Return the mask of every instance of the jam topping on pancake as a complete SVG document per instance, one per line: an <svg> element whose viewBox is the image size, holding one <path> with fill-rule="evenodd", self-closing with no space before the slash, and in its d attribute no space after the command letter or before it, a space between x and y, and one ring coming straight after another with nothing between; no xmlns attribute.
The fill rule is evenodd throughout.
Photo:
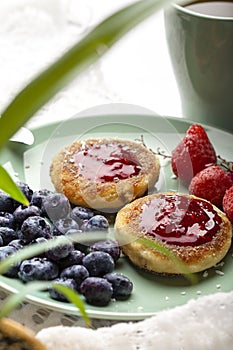
<svg viewBox="0 0 233 350"><path fill-rule="evenodd" d="M89 144L88 146L84 143L83 149L74 154L74 160L79 169L79 175L81 175L86 179L91 181L104 182L115 182L129 178L138 175L141 169L141 165L140 165L132 151L127 147L121 145L117 143L99 144Z"/></svg>
<svg viewBox="0 0 233 350"><path fill-rule="evenodd" d="M161 194L161 195L153 198L142 205L140 217L140 228L144 234L157 238L168 244L174 244L180 246L197 246L211 241L214 235L219 232L222 219L212 205L208 202L201 199L197 199L186 197L187 196Z"/></svg>

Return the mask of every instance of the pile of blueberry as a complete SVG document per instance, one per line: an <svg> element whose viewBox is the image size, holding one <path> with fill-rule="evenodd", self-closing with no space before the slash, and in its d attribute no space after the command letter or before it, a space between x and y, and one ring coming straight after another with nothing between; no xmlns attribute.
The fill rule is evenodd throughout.
<svg viewBox="0 0 233 350"><path fill-rule="evenodd" d="M63 245L48 249L43 253L14 265L4 274L11 278L18 278L25 283L36 280L46 280L67 286L82 294L88 303L97 306L106 306L112 299L125 300L130 296L133 286L132 282L124 275L113 271L121 254L120 248L115 240L106 238L105 240L94 242L88 246L71 240L71 234L75 232L81 233L98 231L109 232L109 222L104 216L88 208L78 206L72 207L65 195L45 190L34 191L26 184L18 181L18 185L30 202L29 206L23 206L4 192L0 190L0 261L28 245L48 241L62 235L68 240ZM51 287L49 294L51 298L62 301L67 301L64 295Z"/></svg>

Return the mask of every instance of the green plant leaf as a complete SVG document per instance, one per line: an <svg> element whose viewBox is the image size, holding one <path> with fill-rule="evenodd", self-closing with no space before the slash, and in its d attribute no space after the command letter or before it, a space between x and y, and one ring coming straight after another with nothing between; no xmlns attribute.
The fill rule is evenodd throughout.
<svg viewBox="0 0 233 350"><path fill-rule="evenodd" d="M59 236L54 239L49 240L46 242L31 244L31 245L19 250L16 254L7 256L7 258L0 262L0 275L5 273L11 266L19 262L42 253L47 250L54 247L66 244L67 242L67 236ZM188 268L179 258L163 245L158 242L153 242L139 237L139 242L151 248L156 250L164 255L169 259L175 262L174 263L178 265L181 271L192 284L196 284L198 281L197 275L190 273ZM87 233L76 233L69 235L69 239L75 242L86 244L93 241L98 240L102 240L106 238L106 235L102 232L96 232L92 233L91 232Z"/></svg>
<svg viewBox="0 0 233 350"><path fill-rule="evenodd" d="M53 288L57 290L63 294L69 301L75 305L86 323L87 326L91 327L91 321L85 309L84 303L77 292L68 287L50 282L51 281L34 281L22 286L24 287L17 293L10 295L4 302L1 307L0 312L0 319L7 316L23 302L29 294L49 289L49 288Z"/></svg>
<svg viewBox="0 0 233 350"><path fill-rule="evenodd" d="M19 128L25 124L34 113L38 110L64 86L80 73L96 61L123 36L130 30L166 4L173 0L143 0L135 3L115 13L103 21L80 41L75 45L53 64L44 71L23 89L13 100L3 112L0 121L0 128L1 132L0 141L0 149L6 144L10 137L12 137Z"/></svg>
<svg viewBox="0 0 233 350"><path fill-rule="evenodd" d="M7 193L13 198L21 203L25 205L29 205L29 203L27 199L23 193L15 183L6 170L0 164L0 189Z"/></svg>
<svg viewBox="0 0 233 350"><path fill-rule="evenodd" d="M35 292L45 290L52 287L56 289L65 295L69 301L75 305L88 326L91 326L91 322L86 312L84 304L77 292L74 291L67 287L53 283L49 281L46 282L42 281L34 281L22 286L22 289L16 294L11 295L2 306L0 312L0 318L8 315L12 311L23 301L24 301L27 295ZM7 258L0 262L0 275L5 273L11 266L19 262L37 255L51 248L62 245L67 243L67 236L59 236L55 239L52 239L46 242L33 244L24 248L20 250L15 254L10 255ZM69 239L74 242L85 243L91 242L97 239L101 240L107 237L103 232L96 232L85 234L87 233L80 234L80 233L69 235Z"/></svg>
<svg viewBox="0 0 233 350"><path fill-rule="evenodd" d="M37 255L42 253L47 250L54 247L62 245L67 244L67 236L57 236L56 239L51 239L46 242L39 243L35 243L25 247L17 251L17 253L10 255L5 259L0 262L0 275L5 273L11 266L19 262ZM87 233L80 233L69 235L69 240L80 243L87 244L88 246L88 242L91 242L97 240L101 240L106 239L106 235L102 232L95 232L93 233L89 232Z"/></svg>
<svg viewBox="0 0 233 350"><path fill-rule="evenodd" d="M67 299L70 302L77 307L87 326L89 327L93 326L91 325L91 321L85 309L84 303L77 292L66 286L53 283L51 287L62 293Z"/></svg>
<svg viewBox="0 0 233 350"><path fill-rule="evenodd" d="M91 327L91 322L86 312L84 304L77 293L69 288L51 282L35 281L36 282L31 282L26 285L22 285L22 289L16 294L11 295L1 307L0 314L0 318L6 316L18 306L25 299L28 294L47 289L50 287L52 287L58 290L64 294L70 302L72 302L78 309L81 315L84 319L87 325ZM11 266L19 262L37 255L51 248L62 245L67 243L67 236L59 236L55 239L52 239L46 242L33 244L24 248L20 250L15 254L8 256L7 258L0 262L0 275L5 273ZM106 234L102 232L87 233L80 234L80 233L69 235L69 239L74 242L85 243L91 242L94 240L101 240L106 238Z"/></svg>
<svg viewBox="0 0 233 350"><path fill-rule="evenodd" d="M78 293L67 287L47 281L35 281L22 286L22 289L16 294L11 295L3 304L0 311L0 318L6 316L18 306L23 301L24 301L27 295L35 292L45 290L52 287L64 294L68 300L76 306L87 325L91 327L91 322L87 313L86 312L84 304ZM67 236L58 236L57 238L46 242L33 244L18 251L16 254L8 256L7 258L0 262L0 274L2 274L8 270L12 265L18 262L34 256L43 252L48 249L67 243ZM192 284L198 283L197 275L189 273L188 268L168 249L161 244L140 238L139 241L143 244L158 251L178 265L183 273ZM92 233L85 233L81 234L79 233L68 236L73 242L86 243L91 242L94 240L101 240L106 238L106 235L102 232L96 232Z"/></svg>
<svg viewBox="0 0 233 350"><path fill-rule="evenodd" d="M156 250L165 256L176 264L179 268L181 272L188 280L191 284L197 284L199 280L197 275L192 273L190 273L189 268L172 252L162 244L161 244L158 242L156 242L141 238L137 239L140 243L153 249Z"/></svg>

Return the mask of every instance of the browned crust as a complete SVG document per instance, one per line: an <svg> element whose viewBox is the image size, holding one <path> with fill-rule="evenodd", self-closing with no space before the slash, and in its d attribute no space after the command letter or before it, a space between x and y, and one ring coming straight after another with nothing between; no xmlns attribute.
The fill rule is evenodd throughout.
<svg viewBox="0 0 233 350"><path fill-rule="evenodd" d="M117 209L130 202L136 198L141 196L149 189L153 188L158 179L160 171L160 165L158 157L145 147L137 142L115 138L102 138L100 139L90 139L83 141L76 141L58 153L53 159L50 170L50 175L55 188L59 192L64 193L71 202L75 204L98 209ZM87 146L93 143L103 144L116 143L129 147L132 152L142 167L139 174L130 178L116 182L106 182L104 183L89 181L78 174L78 168L74 163L73 158L76 152L80 150L84 142Z"/></svg>
<svg viewBox="0 0 233 350"><path fill-rule="evenodd" d="M223 259L230 247L232 236L232 227L230 222L227 218L224 213L214 206L213 207L222 218L222 223L219 231L210 242L195 247L191 246L185 246L169 245L154 238L149 238L139 229L139 219L142 204L146 203L150 197L159 196L162 194L158 193L138 199L121 209L116 216L115 227L115 232L116 238L121 245L123 251L135 265L147 270L159 273L177 274L182 273L180 266L176 264L171 260L156 250L144 245L136 239L139 237L156 241L162 244L180 259L188 268L190 273L202 271L213 266ZM178 195L188 196L191 198L198 198L192 195L180 194Z"/></svg>
<svg viewBox="0 0 233 350"><path fill-rule="evenodd" d="M14 341L14 349L17 350L25 349L32 350L46 350L46 348L40 341L35 338L35 334L31 330L26 327L23 326L19 323L13 320L5 318L4 318L0 320L0 322L1 344L5 342L6 342L6 347L7 345L7 339L11 339L11 342ZM12 347L12 342L11 345Z"/></svg>

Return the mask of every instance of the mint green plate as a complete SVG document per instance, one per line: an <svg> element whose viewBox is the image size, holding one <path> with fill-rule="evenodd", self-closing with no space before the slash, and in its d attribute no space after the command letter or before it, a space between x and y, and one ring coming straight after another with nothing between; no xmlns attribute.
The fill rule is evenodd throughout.
<svg viewBox="0 0 233 350"><path fill-rule="evenodd" d="M85 139L91 137L117 137L134 140L139 139L143 134L143 140L147 146L155 151L159 148L167 154L171 154L171 152L180 140L191 123L180 119L165 117L145 115L106 115L103 116L76 117L62 123L53 124L32 130L35 138L35 144L29 147L19 143L11 142L9 146L0 156L0 160L16 179L24 180L35 190L42 188L53 189L49 175L49 168L52 157L62 147L80 138ZM139 320L153 315L160 311L184 304L191 299L218 292L227 292L233 290L233 253L231 249L220 265L198 274L199 284L192 285L183 277L164 277L143 272L132 266L125 257L121 257L116 269L128 276L132 281L134 285L132 296L126 301L113 301L106 307L97 307L86 305L86 309L90 317L114 320ZM205 126L208 135L215 147L217 154L228 160L232 159L232 153L233 135L209 126ZM162 167L160 178L154 191L174 191L187 192L187 189L181 187L172 174L169 160L160 158ZM77 314L77 310L72 304L60 302L51 299L46 292L39 292L27 296L28 301L70 314ZM16 292L24 286L20 281L0 276L0 287L11 292Z"/></svg>

